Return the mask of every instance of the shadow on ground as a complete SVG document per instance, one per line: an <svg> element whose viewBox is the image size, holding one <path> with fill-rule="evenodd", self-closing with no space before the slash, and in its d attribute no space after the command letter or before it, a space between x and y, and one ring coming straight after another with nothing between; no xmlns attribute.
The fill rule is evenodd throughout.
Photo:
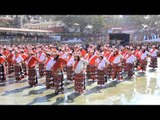
<svg viewBox="0 0 160 120"><path fill-rule="evenodd" d="M31 86L26 86L21 88L20 88L8 91L5 91L3 95L2 93L2 96L9 95L9 94L13 94L21 92L26 89L29 89L30 87Z"/></svg>
<svg viewBox="0 0 160 120"><path fill-rule="evenodd" d="M43 94L43 93L46 89L46 87L36 90L33 90L29 91L27 95L23 95L26 96L39 94Z"/></svg>
<svg viewBox="0 0 160 120"><path fill-rule="evenodd" d="M58 105L62 103L73 103L75 98L76 98L81 95L81 94L74 92L66 96L66 98L64 97L59 97L57 98L55 103L51 104L54 105Z"/></svg>
<svg viewBox="0 0 160 120"><path fill-rule="evenodd" d="M117 87L115 86L121 82L112 81L111 82L106 84L104 87L98 86L96 86L89 90L88 89L84 95L88 95L94 93L100 93L101 91L99 90L105 89L111 87Z"/></svg>
<svg viewBox="0 0 160 120"><path fill-rule="evenodd" d="M137 72L136 77L146 77L146 73L144 72Z"/></svg>
<svg viewBox="0 0 160 120"><path fill-rule="evenodd" d="M6 91L0 96L10 95L8 94L13 94L21 92L24 92L22 91L30 88L31 88L29 85L21 88L20 88L8 91ZM29 95L34 94L42 94L43 92L46 88L41 88L43 89L35 90L31 90L29 93ZM42 85L43 83L39 84L37 85Z"/></svg>
<svg viewBox="0 0 160 120"><path fill-rule="evenodd" d="M152 72L156 72L156 69L150 69L147 71Z"/></svg>
<svg viewBox="0 0 160 120"><path fill-rule="evenodd" d="M86 86L90 86L96 81L91 80L93 81L88 81L86 82Z"/></svg>
<svg viewBox="0 0 160 120"><path fill-rule="evenodd" d="M50 102L52 100L49 100L57 95L54 93L53 93L46 95L47 96L38 97L34 99L32 99L34 100L26 105L32 105L36 103L46 102Z"/></svg>
<svg viewBox="0 0 160 120"><path fill-rule="evenodd" d="M2 81L0 84L0 86L4 86L10 84L16 83L17 82L13 79L8 79L10 80Z"/></svg>

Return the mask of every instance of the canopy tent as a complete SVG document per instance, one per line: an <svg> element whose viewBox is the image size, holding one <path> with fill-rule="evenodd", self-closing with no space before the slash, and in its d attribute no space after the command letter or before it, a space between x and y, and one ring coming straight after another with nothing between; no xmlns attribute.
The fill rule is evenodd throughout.
<svg viewBox="0 0 160 120"><path fill-rule="evenodd" d="M156 39L144 40L141 42L160 42L160 38Z"/></svg>
<svg viewBox="0 0 160 120"><path fill-rule="evenodd" d="M83 42L79 39L77 40L73 39L73 40L62 41L62 42L67 43L76 43Z"/></svg>

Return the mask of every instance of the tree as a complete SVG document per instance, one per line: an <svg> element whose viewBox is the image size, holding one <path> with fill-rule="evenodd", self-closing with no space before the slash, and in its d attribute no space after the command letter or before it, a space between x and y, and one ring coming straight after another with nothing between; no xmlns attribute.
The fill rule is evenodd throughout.
<svg viewBox="0 0 160 120"><path fill-rule="evenodd" d="M11 24L8 22L4 21L0 21L0 26L3 27L7 27Z"/></svg>
<svg viewBox="0 0 160 120"><path fill-rule="evenodd" d="M81 30L82 33L84 29L87 25L91 25L93 26L93 30L94 32L98 32L102 29L100 28L103 28L105 23L105 18L101 15L66 15L64 16L57 16L57 20L59 20L63 22L66 26L67 27L72 27L76 24L75 23L79 25Z"/></svg>
<svg viewBox="0 0 160 120"><path fill-rule="evenodd" d="M160 19L160 16L158 15L128 15L124 17L125 19L126 24L129 25L134 25L134 26L138 28L136 29L141 29L139 30L147 28L160 27L160 21L159 23Z"/></svg>
<svg viewBox="0 0 160 120"><path fill-rule="evenodd" d="M3 27L8 27L10 24L11 23L4 18L6 16L4 15L0 15L0 26Z"/></svg>
<svg viewBox="0 0 160 120"><path fill-rule="evenodd" d="M119 16L120 15L106 15L105 18L106 26L107 30L109 28L115 27L119 27L123 25L124 23L124 18Z"/></svg>

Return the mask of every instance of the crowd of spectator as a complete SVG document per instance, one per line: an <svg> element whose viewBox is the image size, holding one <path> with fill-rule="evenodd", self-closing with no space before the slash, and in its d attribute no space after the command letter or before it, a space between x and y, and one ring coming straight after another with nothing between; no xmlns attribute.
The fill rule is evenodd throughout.
<svg viewBox="0 0 160 120"><path fill-rule="evenodd" d="M159 35L160 31L158 28L149 28L151 29L140 30L135 32L134 35L134 39L138 41L151 40L160 38L160 33Z"/></svg>
<svg viewBox="0 0 160 120"><path fill-rule="evenodd" d="M4 42L9 44L12 43L18 43L16 44L21 43L38 43L36 42L43 43L50 43L54 41L54 40L51 36L47 35L35 34L29 34L15 33L10 34L12 33L1 33L0 36L0 42L2 43Z"/></svg>

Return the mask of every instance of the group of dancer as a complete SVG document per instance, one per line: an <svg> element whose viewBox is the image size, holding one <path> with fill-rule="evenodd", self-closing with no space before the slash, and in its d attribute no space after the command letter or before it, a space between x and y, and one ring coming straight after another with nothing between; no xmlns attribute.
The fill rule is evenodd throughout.
<svg viewBox="0 0 160 120"><path fill-rule="evenodd" d="M28 82L31 87L38 84L38 80L37 69L40 77L45 77L45 83L47 89L54 88L56 95L60 92L64 93L64 72L67 76L67 80L74 82L74 90L79 93L83 93L86 88L86 80L92 80L96 82L100 86L104 86L108 80L115 81L122 81L126 78L132 78L135 70L145 72L147 64L149 57L149 67L153 68L157 68L157 56L159 52L155 45L149 47L141 45L137 46L132 45L120 46L117 48L108 44L102 45L98 48L94 45L89 45L84 49L80 44L72 45L64 44L60 46L52 45L38 44L34 45L30 44L25 45L21 44L19 45L0 45L0 81L2 82L7 80L7 75L14 73L15 79L16 81L20 81L24 79L24 78L28 78Z"/></svg>

